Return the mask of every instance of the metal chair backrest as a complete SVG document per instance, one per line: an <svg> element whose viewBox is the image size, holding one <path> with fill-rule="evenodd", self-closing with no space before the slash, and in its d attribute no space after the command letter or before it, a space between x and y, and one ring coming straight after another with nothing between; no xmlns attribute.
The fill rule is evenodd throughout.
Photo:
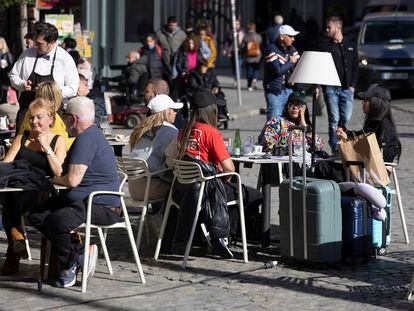
<svg viewBox="0 0 414 311"><path fill-rule="evenodd" d="M127 179L127 174L125 174L125 173L121 171L117 171L118 176L120 181L119 192L123 192L123 187Z"/></svg>
<svg viewBox="0 0 414 311"><path fill-rule="evenodd" d="M171 161L173 162L173 168L174 174L178 182L182 184L189 184L197 182L201 182L205 181L200 165L194 162L178 160L173 159L175 160Z"/></svg>
<svg viewBox="0 0 414 311"><path fill-rule="evenodd" d="M146 161L142 159L131 158L121 157L117 157L116 159L118 170L125 173L128 177L130 180L134 180L142 178L146 178L150 177L151 173L148 167L148 165Z"/></svg>

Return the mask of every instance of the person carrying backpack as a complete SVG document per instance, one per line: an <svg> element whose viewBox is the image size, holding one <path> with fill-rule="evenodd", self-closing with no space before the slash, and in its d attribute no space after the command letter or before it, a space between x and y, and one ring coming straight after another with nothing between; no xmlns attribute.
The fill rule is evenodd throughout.
<svg viewBox="0 0 414 311"><path fill-rule="evenodd" d="M244 56L244 60L246 68L247 78L247 86L249 91L253 91L253 89L257 89L257 81L259 73L260 63L261 58L262 54L261 50L262 36L256 32L256 23L249 23L247 27L247 33L243 40L241 48L242 52Z"/></svg>

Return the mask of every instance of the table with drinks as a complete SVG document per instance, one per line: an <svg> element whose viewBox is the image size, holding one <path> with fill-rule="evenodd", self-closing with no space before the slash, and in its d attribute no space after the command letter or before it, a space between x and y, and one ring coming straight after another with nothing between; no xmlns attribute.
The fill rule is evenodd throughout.
<svg viewBox="0 0 414 311"><path fill-rule="evenodd" d="M230 138L223 139L234 163L236 171L240 173L240 163L246 168L252 168L254 164L258 164L260 168L258 184L258 189L261 189L263 197L262 210L262 247L268 247L271 241L270 236L271 202L271 186L278 186L283 180L282 165L289 163L289 156L282 154L281 150L277 150L273 155L271 154L264 153L261 145L255 144L254 145L252 136L248 136L242 145L240 137L240 132L237 128L233 143ZM303 158L300 156L295 156L291 159L295 162L302 162ZM301 154L298 149L294 154ZM311 160L307 157L306 162Z"/></svg>

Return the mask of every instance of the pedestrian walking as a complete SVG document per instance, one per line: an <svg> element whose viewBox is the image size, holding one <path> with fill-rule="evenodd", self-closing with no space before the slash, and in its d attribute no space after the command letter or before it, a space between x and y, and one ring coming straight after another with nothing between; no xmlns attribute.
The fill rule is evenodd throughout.
<svg viewBox="0 0 414 311"><path fill-rule="evenodd" d="M282 25L279 30L279 35L276 41L267 47L265 51L265 66L263 83L267 108L267 121L268 121L275 116L281 115L287 102L289 96L293 91L292 86L288 84L288 79L296 64L299 58L299 54L293 44L295 40L295 36L299 34L299 32L294 30L290 25Z"/></svg>
<svg viewBox="0 0 414 311"><path fill-rule="evenodd" d="M7 101L7 94L10 84L9 77L8 79L8 74L11 69L13 65L13 57L9 50L8 46L5 39L2 37L0 37L0 93L1 97L0 98L0 103L6 103Z"/></svg>
<svg viewBox="0 0 414 311"><path fill-rule="evenodd" d="M329 125L329 143L334 157L338 152L337 143L337 137L336 130L338 125L345 127L347 122L351 119L353 107L354 90L357 83L358 73L358 55L356 46L349 40L344 37L342 31L343 22L339 17L334 16L328 18L326 22L326 31L327 39L322 43L321 50L327 52L331 52L339 78L341 82L341 86L328 86L324 87L324 97L327 109Z"/></svg>
<svg viewBox="0 0 414 311"><path fill-rule="evenodd" d="M166 53L162 49L160 45L156 44L156 38L154 34L147 34L144 46L139 49L138 51L142 58L146 58L147 62L147 70L149 74L149 79L159 79L168 78L170 75L169 67L168 66L166 57L167 57Z"/></svg>
<svg viewBox="0 0 414 311"><path fill-rule="evenodd" d="M17 115L16 128L17 132L25 114L31 102L35 99L37 86L42 82L49 81L56 81L61 89L64 100L76 95L79 83L79 77L75 63L71 55L62 48L57 45L58 31L54 25L47 23L37 23L34 30L35 46L24 51L14 65L10 73L10 81L12 86L17 90L21 92L19 98L20 108Z"/></svg>
<svg viewBox="0 0 414 311"><path fill-rule="evenodd" d="M210 55L208 59L207 58L209 68L214 68L217 55L217 51L216 46L214 40L211 36L208 35L207 30L206 28L199 28L198 33L200 40L204 42L207 45L210 50Z"/></svg>
<svg viewBox="0 0 414 311"><path fill-rule="evenodd" d="M163 25L160 30L158 30L156 34L157 40L162 49L166 52L166 62L169 67L169 71L172 73L173 72L174 62L175 57L178 50L187 37L186 33L178 26L177 18L174 16L170 16L167 21L167 24ZM171 84L171 80L175 77L170 77L170 81L167 81Z"/></svg>
<svg viewBox="0 0 414 311"><path fill-rule="evenodd" d="M227 33L223 51L223 56L226 56L230 58L232 66L232 70L234 79L234 86L238 85L237 84L236 77L236 61L234 47L234 40L233 29L232 29ZM245 31L241 26L240 20L236 20L234 25L236 29L237 35L237 42L239 49L242 44L245 35ZM240 78L241 76L242 78L242 70L243 60L242 56L239 51L238 57Z"/></svg>
<svg viewBox="0 0 414 311"><path fill-rule="evenodd" d="M249 91L253 91L253 89L257 89L257 82L259 74L260 63L262 54L261 49L262 39L261 35L256 32L256 23L249 23L247 27L247 33L243 40L241 48L244 57L244 61L246 69L247 81L247 87Z"/></svg>

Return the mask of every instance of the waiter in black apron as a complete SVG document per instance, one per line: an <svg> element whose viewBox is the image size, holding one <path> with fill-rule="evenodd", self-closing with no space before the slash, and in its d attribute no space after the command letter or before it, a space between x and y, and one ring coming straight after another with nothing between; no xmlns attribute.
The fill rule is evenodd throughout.
<svg viewBox="0 0 414 311"><path fill-rule="evenodd" d="M49 74L45 75L41 75L35 72L36 65L39 58L43 57L47 59L49 55L37 55L32 71L27 81L28 86L30 86L30 89L24 91L20 94L19 101L20 108L17 114L16 121L16 133L19 133L19 129L22 122L30 104L36 97L36 92L37 88L40 83L50 81L54 81L53 73L55 60L56 60L56 53L57 49L56 48L53 57L51 69Z"/></svg>
<svg viewBox="0 0 414 311"><path fill-rule="evenodd" d="M34 29L34 38L35 46L24 51L14 65L10 73L10 80L13 87L21 92L19 98L19 103L20 107L16 119L16 132L18 132L30 104L35 98L38 85L43 82L50 81L55 81L61 89L63 98L68 99L76 95L79 84L79 77L76 66L70 54L56 44L58 37L58 30L54 25L47 23L37 23Z"/></svg>

